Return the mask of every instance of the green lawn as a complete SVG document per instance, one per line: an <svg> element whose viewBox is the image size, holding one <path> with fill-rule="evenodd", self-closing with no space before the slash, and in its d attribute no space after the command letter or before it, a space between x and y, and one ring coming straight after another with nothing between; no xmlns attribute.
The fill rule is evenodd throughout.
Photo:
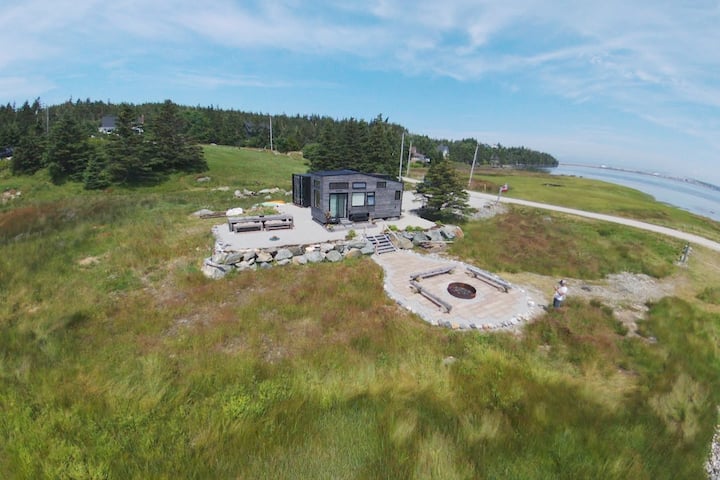
<svg viewBox="0 0 720 480"><path fill-rule="evenodd" d="M233 198L234 189L290 188L290 173L306 171L301 159L235 148L206 146L209 182L197 182L198 175L177 176L153 188L86 192L71 184L55 187L42 175L16 179L0 169L0 190L22 188L21 198L0 208L0 464L3 478L374 478L655 479L704 478L703 468L720 404L720 309L712 286L720 280L714 254L698 248L686 270L674 266L678 242L618 227L518 208L507 216L465 225L465 238L453 245L453 255L495 270L594 278L625 270L678 279L683 292L652 305L636 336L628 336L607 306L570 299L565 310L550 312L525 328L523 334L459 332L433 327L400 308L383 293L382 269L369 259L232 274L220 281L207 280L198 269L212 247L211 221L189 215L200 208L223 209L252 202ZM551 255L555 243L572 249L571 261ZM637 209L655 211L655 203L633 198ZM607 198L620 203L626 191Z"/></svg>

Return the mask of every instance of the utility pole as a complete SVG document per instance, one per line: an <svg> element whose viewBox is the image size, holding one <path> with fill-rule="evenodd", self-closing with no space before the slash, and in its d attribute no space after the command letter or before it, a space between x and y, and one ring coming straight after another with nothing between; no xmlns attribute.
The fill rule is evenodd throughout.
<svg viewBox="0 0 720 480"><path fill-rule="evenodd" d="M270 150L273 151L273 140L272 121L272 117L273 116L269 115L270 134Z"/></svg>
<svg viewBox="0 0 720 480"><path fill-rule="evenodd" d="M476 163L477 155L479 147L479 143L478 143L475 150L469 178L468 185L468 189L470 188L473 174Z"/></svg>
<svg viewBox="0 0 720 480"><path fill-rule="evenodd" d="M409 176L410 163L411 159L412 145L412 139L410 142L410 148L409 146L407 165L406 176Z"/></svg>
<svg viewBox="0 0 720 480"><path fill-rule="evenodd" d="M405 134L403 131L401 139L401 147L399 165L399 170L398 181L402 181L402 167L404 151L404 138Z"/></svg>

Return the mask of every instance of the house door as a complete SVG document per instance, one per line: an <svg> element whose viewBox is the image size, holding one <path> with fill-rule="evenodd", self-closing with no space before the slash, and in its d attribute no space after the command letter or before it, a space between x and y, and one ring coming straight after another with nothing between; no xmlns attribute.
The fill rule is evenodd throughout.
<svg viewBox="0 0 720 480"><path fill-rule="evenodd" d="M347 207L348 193L331 193L329 197L329 210L332 218L347 218Z"/></svg>

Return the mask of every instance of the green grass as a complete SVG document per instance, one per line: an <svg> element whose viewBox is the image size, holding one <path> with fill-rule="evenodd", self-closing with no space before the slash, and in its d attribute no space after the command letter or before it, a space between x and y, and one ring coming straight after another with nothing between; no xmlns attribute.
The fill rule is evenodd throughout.
<svg viewBox="0 0 720 480"><path fill-rule="evenodd" d="M523 207L514 207L509 214L493 217L487 220L472 222L464 226L465 238L456 241L450 249L451 253L489 270L513 273L525 271L546 275L591 279L603 278L610 273L625 271L647 274L656 277L665 277L674 271L673 263L678 257L683 247L683 242L658 235L609 223L590 221Z"/></svg>
<svg viewBox="0 0 720 480"><path fill-rule="evenodd" d="M0 190L12 183L23 186L23 198L0 209L0 460L4 478L529 478L535 479L618 478L701 478L720 399L720 320L713 307L707 286L720 281L716 268L695 275L694 254L686 278L687 298L666 298L651 306L647 320L639 323L640 336L629 336L604 305L569 298L566 309L550 312L525 328L523 335L464 333L432 327L397 307L383 292L382 269L369 259L231 274L219 282L204 278L198 268L212 246L211 221L189 216L200 207L220 209L245 205L232 197L234 188L289 187L289 173L304 170L300 160L238 149L207 147L211 182L198 184L194 176L178 176L154 188L85 192L72 185L52 186L40 176L19 179L0 177ZM465 239L455 242L452 254L494 270L595 277L626 270L664 276L684 274L671 265L681 244L625 228L516 208L508 216L465 225ZM565 254L552 255L559 244ZM227 184L229 192L213 190Z"/></svg>

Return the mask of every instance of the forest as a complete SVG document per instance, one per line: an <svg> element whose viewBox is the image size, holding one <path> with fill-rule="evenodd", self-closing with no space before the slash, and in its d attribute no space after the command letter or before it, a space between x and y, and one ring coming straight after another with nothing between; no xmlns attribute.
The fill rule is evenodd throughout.
<svg viewBox="0 0 720 480"><path fill-rule="evenodd" d="M559 163L552 155L527 148L485 144L473 138L459 140L437 139L408 132L404 126L392 122L381 114L370 120L350 118L340 119L316 115L269 115L216 107L180 106L171 102L134 104L84 100L68 101L59 105L45 105L39 98L18 106L10 104L0 107L0 154L12 157L12 172L17 175L30 174L47 167L53 181L82 181L88 189L104 188L111 184L140 184L160 181L169 173L180 171L199 172L207 168L197 144L212 144L267 149L279 152L301 151L311 170L350 168L366 172L391 174L397 171L398 160L409 158L409 148L431 160L440 157L445 146L452 161L469 164L473 162L477 146L477 164L482 165L525 167L554 167ZM114 117L117 123L115 130L109 134L98 131L103 117Z"/></svg>

